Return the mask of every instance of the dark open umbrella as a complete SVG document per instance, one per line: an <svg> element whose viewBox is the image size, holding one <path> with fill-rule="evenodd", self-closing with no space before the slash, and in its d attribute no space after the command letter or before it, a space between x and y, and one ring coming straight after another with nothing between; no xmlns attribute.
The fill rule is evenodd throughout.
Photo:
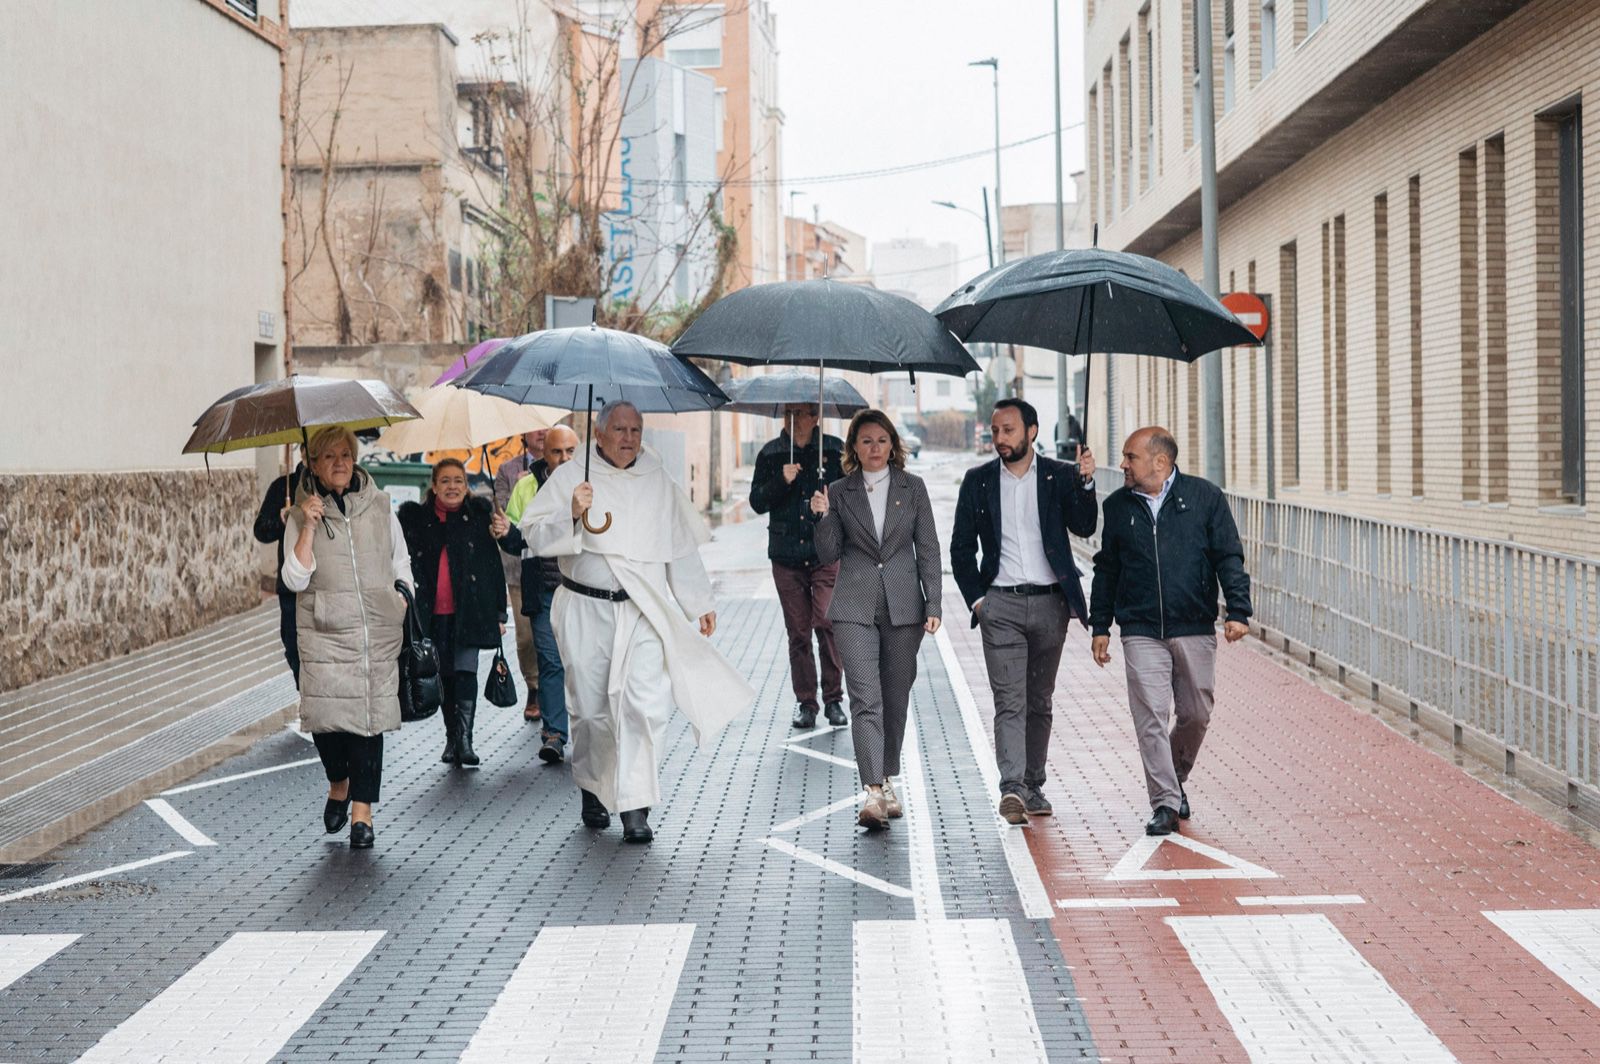
<svg viewBox="0 0 1600 1064"><path fill-rule="evenodd" d="M702 370L675 357L667 347L649 338L592 325L534 332L509 341L454 380L456 386L522 403L587 411L591 431L594 402L629 401L642 413L708 411L726 404L728 398ZM602 527L592 527L584 516L584 526L597 535L611 526L609 512ZM585 451L585 479L590 469Z"/></svg>
<svg viewBox="0 0 1600 1064"><path fill-rule="evenodd" d="M1157 260L1132 254L1093 248L1047 252L995 267L960 287L933 312L957 337L968 342L1012 343L1076 354L1111 353L1152 355L1190 362L1209 352L1231 346L1260 343L1225 307L1178 270Z"/></svg>
<svg viewBox="0 0 1600 1064"><path fill-rule="evenodd" d="M730 381L725 389L731 401L721 410L774 418L784 417L786 406L799 403L815 403L818 397L816 381L807 372L783 371ZM847 380L836 377L825 377L821 394L823 402L819 412L822 417L848 418L871 405ZM790 456L793 461L793 431L790 425Z"/></svg>
<svg viewBox="0 0 1600 1064"><path fill-rule="evenodd" d="M874 373L902 370L962 376L980 369L969 353L936 318L910 300L874 288L824 279L758 285L728 294L701 314L671 348L679 357L701 357L738 363L817 366L817 399L823 403L823 367Z"/></svg>

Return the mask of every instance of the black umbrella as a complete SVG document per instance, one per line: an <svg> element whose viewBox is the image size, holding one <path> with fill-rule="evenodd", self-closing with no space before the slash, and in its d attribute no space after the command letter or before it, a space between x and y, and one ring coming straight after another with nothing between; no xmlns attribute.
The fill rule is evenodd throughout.
<svg viewBox="0 0 1600 1064"><path fill-rule="evenodd" d="M642 413L709 411L727 403L727 395L700 369L675 357L666 346L642 336L592 325L535 332L510 340L455 379L454 385L523 403L588 411L591 436L594 401L628 401ZM597 535L611 526L609 512L602 527L591 527L585 515L584 526ZM589 471L589 456L585 450L585 480Z"/></svg>
<svg viewBox="0 0 1600 1064"><path fill-rule="evenodd" d="M815 403L817 399L817 384L808 373L787 371L766 374L730 381L725 390L732 401L722 410L774 418L784 417L786 406L801 403ZM819 411L821 417L848 418L871 405L849 382L837 377L825 377L821 390L822 405ZM793 461L794 440L790 426L790 460Z"/></svg>
<svg viewBox="0 0 1600 1064"><path fill-rule="evenodd" d="M872 373L906 370L914 374L919 371L962 376L980 369L969 353L938 320L911 300L874 288L824 279L758 285L728 294L701 314L671 348L679 357L701 357L738 363L818 366L818 400L823 403L823 367Z"/></svg>
<svg viewBox="0 0 1600 1064"><path fill-rule="evenodd" d="M933 312L958 338L968 342L1012 343L1075 354L1110 353L1151 355L1189 362L1219 348L1260 343L1225 307L1178 270L1158 260L1128 253L1092 248L1047 252L995 267L960 287Z"/></svg>

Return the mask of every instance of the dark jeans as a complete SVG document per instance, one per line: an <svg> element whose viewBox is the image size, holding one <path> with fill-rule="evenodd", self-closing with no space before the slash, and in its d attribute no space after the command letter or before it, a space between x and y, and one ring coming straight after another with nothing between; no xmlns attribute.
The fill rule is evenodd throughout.
<svg viewBox="0 0 1600 1064"><path fill-rule="evenodd" d="M812 649L812 636L814 631L821 663L823 701L843 701L844 689L841 662L827 613L833 594L839 568L837 563L825 566L790 566L773 561L772 570L788 636L791 681L796 700L813 711L817 708L818 670Z"/></svg>
<svg viewBox="0 0 1600 1064"><path fill-rule="evenodd" d="M278 593L278 599L280 610L280 638L283 644L285 657L293 675L297 690L299 686L300 661L298 647L296 612L296 597L294 593Z"/></svg>
<svg viewBox="0 0 1600 1064"><path fill-rule="evenodd" d="M368 737L344 732L313 733L313 740L330 784L346 779L350 781L349 797L352 801L371 804L379 800L382 770L383 734Z"/></svg>
<svg viewBox="0 0 1600 1064"><path fill-rule="evenodd" d="M551 587L542 590L540 611L532 618L533 637L538 659L539 685L544 733L558 734L564 744L569 738L569 727L564 685L565 672L551 622L550 612L555 588Z"/></svg>

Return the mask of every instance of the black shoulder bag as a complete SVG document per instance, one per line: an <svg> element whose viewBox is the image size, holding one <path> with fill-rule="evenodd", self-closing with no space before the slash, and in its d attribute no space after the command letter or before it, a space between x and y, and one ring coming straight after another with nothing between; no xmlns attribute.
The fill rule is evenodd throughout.
<svg viewBox="0 0 1600 1064"><path fill-rule="evenodd" d="M402 581L396 580L395 587L406 600L406 619L403 627L404 639L399 664L399 696L402 722L415 722L427 719L438 711L442 703L442 687L438 657L433 642L423 634L410 588Z"/></svg>

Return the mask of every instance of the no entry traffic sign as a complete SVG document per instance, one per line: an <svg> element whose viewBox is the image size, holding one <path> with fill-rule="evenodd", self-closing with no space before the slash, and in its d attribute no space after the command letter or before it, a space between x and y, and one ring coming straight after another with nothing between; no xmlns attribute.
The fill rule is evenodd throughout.
<svg viewBox="0 0 1600 1064"><path fill-rule="evenodd" d="M1220 302L1259 340L1265 337L1269 323L1269 313L1263 300L1251 293L1243 292L1234 292L1223 296Z"/></svg>

